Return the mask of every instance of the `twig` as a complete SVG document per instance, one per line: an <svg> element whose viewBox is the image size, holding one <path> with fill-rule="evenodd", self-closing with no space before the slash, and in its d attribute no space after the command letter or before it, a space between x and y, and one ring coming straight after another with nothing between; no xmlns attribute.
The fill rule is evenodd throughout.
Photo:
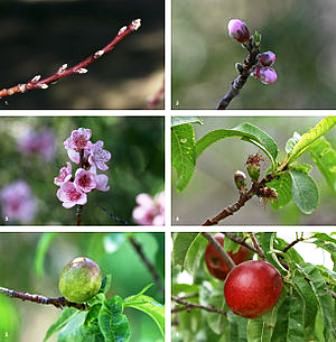
<svg viewBox="0 0 336 342"><path fill-rule="evenodd" d="M293 247L298 243L309 239L310 238L305 238L302 236L289 243L283 250L284 254L285 253L290 249Z"/></svg>
<svg viewBox="0 0 336 342"><path fill-rule="evenodd" d="M164 290L161 280L160 276L155 267L145 254L142 246L135 238L130 236L128 239L130 243L144 264L148 270L151 274L154 281L159 290L162 291Z"/></svg>
<svg viewBox="0 0 336 342"><path fill-rule="evenodd" d="M260 49L253 44L251 38L248 43L244 45L249 52L248 56L245 59L239 74L234 80L231 84L229 89L219 102L216 109L219 110L225 110L233 99L238 95L240 91L246 83L248 79L252 72L253 67L258 63L257 58L258 54L260 53Z"/></svg>
<svg viewBox="0 0 336 342"><path fill-rule="evenodd" d="M176 313L182 311L188 311L194 309L199 309L212 313L220 314L226 316L227 313L224 311L220 309L216 308L212 306L206 306L198 304L195 304L184 300L176 296L172 296L172 300L179 304L183 306L182 308L180 307L174 308L170 311L173 313Z"/></svg>
<svg viewBox="0 0 336 342"><path fill-rule="evenodd" d="M147 109L154 109L163 101L164 97L164 83L163 83L159 90L148 100L147 105Z"/></svg>
<svg viewBox="0 0 336 342"><path fill-rule="evenodd" d="M73 303L68 301L63 297L55 297L57 298L48 297L40 295L17 291L2 287L0 287L0 294L13 298L15 298L19 299L23 301L28 301L39 304L48 305L52 305L56 307L57 308L61 309L65 307L73 307L79 310L83 310L87 309L85 304L81 304Z"/></svg>
<svg viewBox="0 0 336 342"><path fill-rule="evenodd" d="M227 232L223 232L223 233L225 236L226 237L232 241L243 246L257 254L258 254L258 252L253 246L246 242L246 238L240 238L236 236L235 235L235 234Z"/></svg>
<svg viewBox="0 0 336 342"><path fill-rule="evenodd" d="M69 76L75 74L85 74L87 71L87 67L93 63L104 55L110 52L125 38L134 31L138 30L141 25L141 19L136 19L131 22L128 26L121 28L113 40L104 47L91 55L74 66L73 67L69 67L65 64L59 68L57 72L45 78L41 79L40 75L33 77L29 82L15 85L15 86L9 88L0 90L0 98L2 98L16 94L24 93L32 90L41 89L47 89L49 85L54 83L61 79Z"/></svg>
<svg viewBox="0 0 336 342"><path fill-rule="evenodd" d="M203 232L202 235L213 245L224 260L227 265L229 268L230 269L234 268L236 265L235 263L229 255L225 251L223 248L211 234L206 232Z"/></svg>
<svg viewBox="0 0 336 342"><path fill-rule="evenodd" d="M255 233L251 232L252 233L249 233L251 239L254 247L256 250L258 255L263 259L265 259L265 255L260 245Z"/></svg>

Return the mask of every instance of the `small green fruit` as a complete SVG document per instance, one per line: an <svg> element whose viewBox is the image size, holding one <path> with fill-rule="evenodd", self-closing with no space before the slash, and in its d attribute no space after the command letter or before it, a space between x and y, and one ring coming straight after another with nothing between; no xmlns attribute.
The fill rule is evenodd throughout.
<svg viewBox="0 0 336 342"><path fill-rule="evenodd" d="M59 289L62 295L69 301L75 303L83 303L91 298L96 295L99 291L101 287L102 281L102 273L99 266L92 260L88 258L84 257L77 257L67 264L61 274L59 282Z"/></svg>

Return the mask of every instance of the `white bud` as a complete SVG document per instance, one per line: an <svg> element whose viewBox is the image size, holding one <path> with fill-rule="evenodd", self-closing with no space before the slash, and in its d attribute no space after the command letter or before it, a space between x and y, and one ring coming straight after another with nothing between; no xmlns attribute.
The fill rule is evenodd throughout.
<svg viewBox="0 0 336 342"><path fill-rule="evenodd" d="M21 93L24 93L26 90L26 85L24 84L19 84L18 87Z"/></svg>
<svg viewBox="0 0 336 342"><path fill-rule="evenodd" d="M67 64L63 64L58 70L57 73L60 74L62 73L67 69L68 65Z"/></svg>
<svg viewBox="0 0 336 342"><path fill-rule="evenodd" d="M40 84L37 86L41 89L48 89L49 86L47 84L43 83L41 84Z"/></svg>
<svg viewBox="0 0 336 342"><path fill-rule="evenodd" d="M118 35L120 35L127 30L127 26L124 26L119 30Z"/></svg>
<svg viewBox="0 0 336 342"><path fill-rule="evenodd" d="M96 51L94 55L95 60L96 59L100 57L105 54L104 50L98 50L100 51Z"/></svg>
<svg viewBox="0 0 336 342"><path fill-rule="evenodd" d="M135 19L137 20L133 20L131 24L131 29L134 31L138 30L140 28L141 24L141 19Z"/></svg>
<svg viewBox="0 0 336 342"><path fill-rule="evenodd" d="M41 75L37 75L35 76L31 79L31 83L36 83L41 79Z"/></svg>
<svg viewBox="0 0 336 342"><path fill-rule="evenodd" d="M80 69L76 70L76 73L80 74L84 74L88 72L89 71L85 68L78 68Z"/></svg>

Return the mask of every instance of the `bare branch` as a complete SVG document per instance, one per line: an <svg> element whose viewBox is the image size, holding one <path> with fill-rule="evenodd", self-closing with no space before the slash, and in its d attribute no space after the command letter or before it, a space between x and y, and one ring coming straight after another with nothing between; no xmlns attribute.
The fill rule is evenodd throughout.
<svg viewBox="0 0 336 342"><path fill-rule="evenodd" d="M256 249L257 253L258 254L260 258L265 259L265 255L264 252L261 247L255 233L251 232L252 233L249 233L250 236L255 249Z"/></svg>
<svg viewBox="0 0 336 342"><path fill-rule="evenodd" d="M252 246L248 243L246 242L246 238L243 238L237 237L234 233L224 232L223 233L225 236L226 237L232 241L243 246L257 254L258 254L258 251Z"/></svg>
<svg viewBox="0 0 336 342"><path fill-rule="evenodd" d="M176 296L172 296L172 300L178 304L183 306L181 307L176 307L171 310L172 313L177 313L183 311L189 311L193 309L199 309L212 313L214 313L226 316L227 313L223 310L216 308L212 306L206 306L198 304L195 304L184 300Z"/></svg>

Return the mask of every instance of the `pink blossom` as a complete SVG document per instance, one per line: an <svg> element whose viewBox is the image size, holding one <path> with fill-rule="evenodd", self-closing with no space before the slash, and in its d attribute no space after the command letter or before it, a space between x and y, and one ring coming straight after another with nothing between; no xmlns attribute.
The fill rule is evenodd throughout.
<svg viewBox="0 0 336 342"><path fill-rule="evenodd" d="M76 151L80 151L87 148L91 145L90 139L92 134L90 129L80 128L79 129L72 131L72 132L69 138L65 140L64 145L66 149L72 149Z"/></svg>
<svg viewBox="0 0 336 342"><path fill-rule="evenodd" d="M94 165L99 169L104 171L108 169L108 167L105 163L109 161L111 158L111 153L108 151L103 149L104 142L99 140L94 144L92 144L89 150L89 156L88 160L91 165Z"/></svg>
<svg viewBox="0 0 336 342"><path fill-rule="evenodd" d="M278 77L276 71L271 67L266 67L256 66L253 72L253 76L264 84L267 85L273 84L276 82Z"/></svg>
<svg viewBox="0 0 336 342"><path fill-rule="evenodd" d="M72 175L72 167L70 162L67 162L67 166L62 167L59 172L59 174L58 176L54 178L54 184L57 184L55 185L60 186L71 179Z"/></svg>
<svg viewBox="0 0 336 342"><path fill-rule="evenodd" d="M74 183L77 189L83 192L87 193L91 191L96 188L96 175L93 173L82 168L80 168L76 171Z"/></svg>
<svg viewBox="0 0 336 342"><path fill-rule="evenodd" d="M2 207L2 212L6 219L10 221L15 220L19 221L23 223L30 223L34 218L37 212L37 200L33 195L29 186L25 181L19 180L4 187L0 192L0 199Z"/></svg>
<svg viewBox="0 0 336 342"><path fill-rule="evenodd" d="M258 59L259 63L263 66L271 66L275 63L276 59L276 56L274 52L270 51L267 51L260 54L259 53Z"/></svg>
<svg viewBox="0 0 336 342"><path fill-rule="evenodd" d="M57 192L57 196L60 201L63 202L63 207L67 208L71 208L76 205L82 205L86 204L87 200L87 195L76 188L73 182L68 181L61 186Z"/></svg>
<svg viewBox="0 0 336 342"><path fill-rule="evenodd" d="M243 43L247 42L250 38L250 33L248 28L245 22L239 19L231 19L228 24L228 32L230 37L236 39L238 42Z"/></svg>
<svg viewBox="0 0 336 342"><path fill-rule="evenodd" d="M164 225L165 220L164 215L165 215L164 202L164 192L157 194L154 198L147 194L143 193L136 196L136 201L138 205L134 208L133 213L133 218L135 222L141 225L153 225L160 226Z"/></svg>
<svg viewBox="0 0 336 342"><path fill-rule="evenodd" d="M38 132L30 130L22 136L17 138L17 144L18 150L22 153L26 155L37 154L41 156L44 160L48 161L52 160L55 154L55 138L53 133L49 130L45 130L41 132Z"/></svg>
<svg viewBox="0 0 336 342"><path fill-rule="evenodd" d="M98 175L97 174L95 178L96 184L96 190L102 191L105 192L109 190L111 188L108 185L108 177L106 175L102 174Z"/></svg>

